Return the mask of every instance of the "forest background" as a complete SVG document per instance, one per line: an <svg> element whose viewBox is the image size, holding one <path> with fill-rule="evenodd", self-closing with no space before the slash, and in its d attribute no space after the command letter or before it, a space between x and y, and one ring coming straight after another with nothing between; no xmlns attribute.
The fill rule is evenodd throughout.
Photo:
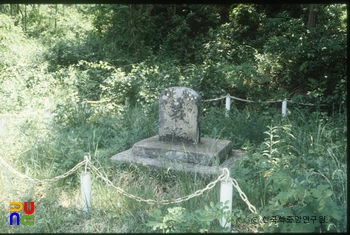
<svg viewBox="0 0 350 235"><path fill-rule="evenodd" d="M237 194L231 219L234 225L232 230L292 232L347 231L346 214L347 87L347 6L343 4L194 4L106 4L0 4L0 156L19 171L32 177L49 178L66 172L88 155L119 186L130 192L150 198L172 198L190 193L211 181L210 177L193 176L188 173L157 171L133 165L110 165L109 157L132 146L135 142L157 134L158 95L165 88L173 86L187 86L198 92L204 100L230 95L252 101L289 100L287 118L282 118L280 112L281 103L247 103L233 100L230 115L226 119L223 100L203 103L202 137L229 139L236 149L245 149L249 155L230 170L259 213L269 216L327 216L327 224L268 223L259 225L250 222L240 223L238 219L249 219L250 211ZM219 200L216 192L175 206L154 206L142 204L121 196L96 179L94 186L94 215L82 215L79 206L79 179L73 175L53 184L39 186L13 177L2 167L0 175L1 201L1 232L31 231L36 232L150 232L155 231L182 232L215 231L220 228L218 221L223 213L215 203ZM8 202L16 199L20 201L31 200L37 202L36 226L11 228L8 224Z"/></svg>

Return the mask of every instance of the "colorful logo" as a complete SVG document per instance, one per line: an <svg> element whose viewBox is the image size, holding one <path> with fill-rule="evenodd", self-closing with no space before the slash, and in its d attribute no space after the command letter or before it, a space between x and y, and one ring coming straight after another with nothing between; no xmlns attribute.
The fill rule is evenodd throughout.
<svg viewBox="0 0 350 235"><path fill-rule="evenodd" d="M23 225L32 226L34 225L34 215L31 215L34 213L35 209L34 202L30 202L30 204L28 202L24 202L24 208L23 205L21 202L10 202L10 213L9 222L10 226L12 226L14 217L15 217L17 226L18 226L22 223ZM23 209L25 213L26 214L22 216L18 213ZM28 205L30 205L30 206L28 209Z"/></svg>

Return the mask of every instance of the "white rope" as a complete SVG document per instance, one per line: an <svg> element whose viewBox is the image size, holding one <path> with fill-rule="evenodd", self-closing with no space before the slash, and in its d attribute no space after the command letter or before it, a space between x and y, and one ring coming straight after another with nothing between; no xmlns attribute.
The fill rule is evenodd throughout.
<svg viewBox="0 0 350 235"><path fill-rule="evenodd" d="M64 178L68 176L77 170L82 166L85 165L85 175L87 170L88 165L101 179L105 181L106 184L114 188L118 192L125 196L140 202L145 202L149 204L161 204L165 205L175 203L179 203L185 201L203 194L204 192L209 190L213 188L216 184L222 180L227 180L231 179L233 186L238 190L239 194L242 199L248 206L252 213L257 213L255 207L250 204L246 196L239 187L237 181L233 178L230 177L229 169L225 168L222 169L223 173L215 180L211 182L202 189L198 190L195 192L189 195L174 199L162 200L144 199L138 196L133 195L114 185L108 178L104 177L101 173L89 160L87 156L84 156L84 160L79 163L69 171L59 176L57 176L51 179L47 179L43 180L33 179L19 172L14 169L0 157L0 165L2 165L7 169L13 173L21 178L30 180L30 181L46 183L53 182Z"/></svg>
<svg viewBox="0 0 350 235"><path fill-rule="evenodd" d="M283 102L284 100L276 100L260 101L256 101L244 99L233 96L229 96L231 98L239 101L251 103L274 103ZM309 106L317 106L316 104L306 103L296 102L292 100L286 100L286 101L290 103L302 105ZM227 96L223 96L215 99L201 100L204 102L215 101L223 99L225 99ZM319 106L329 106L324 104L323 104L319 104Z"/></svg>

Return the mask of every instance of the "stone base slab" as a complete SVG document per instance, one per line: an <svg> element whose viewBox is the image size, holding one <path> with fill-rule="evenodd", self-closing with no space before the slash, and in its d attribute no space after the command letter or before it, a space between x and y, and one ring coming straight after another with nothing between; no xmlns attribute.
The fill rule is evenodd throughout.
<svg viewBox="0 0 350 235"><path fill-rule="evenodd" d="M219 175L223 173L221 169L225 168L231 169L234 165L236 160L248 155L245 151L237 150L232 150L226 160L221 164L210 166L180 162L172 160L168 160L163 157L153 158L139 156L135 156L132 151L132 149L127 150L115 155L111 157L111 162L128 163L132 163L149 167L153 167L162 168L169 170L173 170L190 172L195 173L215 175Z"/></svg>
<svg viewBox="0 0 350 235"><path fill-rule="evenodd" d="M137 143L136 142L132 148L133 155L141 157L156 158L162 158L169 161L170 160L187 163L205 165L210 166L216 163L222 163L232 151L232 145L231 141L225 140L205 138L201 138L200 143L196 144L176 142L163 141L159 141L159 136L158 135L145 139Z"/></svg>

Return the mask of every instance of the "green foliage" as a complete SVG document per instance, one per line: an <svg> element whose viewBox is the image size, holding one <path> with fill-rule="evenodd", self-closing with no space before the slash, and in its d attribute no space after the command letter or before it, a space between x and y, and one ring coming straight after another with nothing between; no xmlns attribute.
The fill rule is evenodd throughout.
<svg viewBox="0 0 350 235"><path fill-rule="evenodd" d="M167 209L167 212L164 216L161 211L162 210L157 209L151 212L150 211L150 216L156 220L154 221L150 221L145 225L152 227L156 231L168 233L200 233L219 232L223 232L226 230L218 223L223 217L228 218L228 213L224 211L229 207L225 206L222 206L222 203L215 204L211 201L210 206L205 205L205 209L199 209L192 212L187 211L184 207L172 207Z"/></svg>
<svg viewBox="0 0 350 235"><path fill-rule="evenodd" d="M11 17L1 14L0 31L1 44L0 49L0 110L3 112L10 112L10 113L22 110L33 103L40 105L44 104L39 98L50 93L52 88L55 84L50 74L46 74L47 66L47 62L43 59L43 55L45 48L41 44L34 40L26 37L20 27L15 26L13 19Z"/></svg>
<svg viewBox="0 0 350 235"><path fill-rule="evenodd" d="M274 80L275 86L283 87L292 93L306 94L311 102L330 104L337 103L345 106L346 98L338 94L346 93L344 89L344 79L346 79L346 60L347 56L346 49L346 33L345 28L341 28L340 23L335 23L335 21L321 21L319 25L311 30L307 30L302 19L298 19L290 18L286 12L283 12L275 18L268 18L264 24L265 30L271 34L264 46L264 53L257 55L259 71L262 73L268 73ZM338 15L337 20L342 11L342 6L326 5L320 5L319 7L324 10L324 14L333 16ZM320 18L325 16L320 13Z"/></svg>
<svg viewBox="0 0 350 235"><path fill-rule="evenodd" d="M206 5L181 5L176 7L176 12L166 21L167 31L163 33L164 39L160 47L160 58L172 58L180 61L181 64L200 62L201 54L197 52L202 50L202 45L205 41L206 35L209 29L217 26L220 21L220 15L214 10L212 6Z"/></svg>
<svg viewBox="0 0 350 235"><path fill-rule="evenodd" d="M257 150L249 154L249 158L241 160L233 169L235 177L251 202L256 205L260 205L259 212L268 221L259 230L266 232L335 232L344 231L346 218L345 210L341 209L346 203L346 179L345 174L346 170L345 161L346 138L343 120L336 118L330 119L317 113L313 113L307 118L300 113L296 113L287 120L282 120L278 125L270 126L265 133L267 136L262 144ZM281 216L285 218L289 216L301 216L303 222L303 216L316 216L317 221L306 224L294 222L290 223L282 222L275 223L271 221L272 216ZM325 216L326 222L322 225L318 222L320 216ZM308 135L308 139L301 137ZM261 192L258 197L256 191ZM330 144L329 139L333 139Z"/></svg>
<svg viewBox="0 0 350 235"><path fill-rule="evenodd" d="M103 42L102 49L105 53L104 57L107 58L115 64L121 65L128 64L130 60L134 62L141 62L150 55L150 48L152 45L147 44L153 42L160 35L155 32L155 27L154 22L149 19L150 15L149 14L153 7L152 5L126 5L122 4L108 5L99 4L91 7L91 13L93 13L93 24L97 31L97 34L103 38Z"/></svg>
<svg viewBox="0 0 350 235"><path fill-rule="evenodd" d="M214 5L210 6L206 5L163 5L159 4L149 5L121 5L117 4L115 5L97 5L92 8L94 16L94 25L97 31L105 40L109 47L112 45L112 53L106 56L112 58L115 54L119 55L118 62L115 57L112 62L121 64L131 60L137 63L152 55L157 54L159 61L168 60L176 60L183 64L196 62L200 56L198 53L205 39L206 34L210 27L217 27L221 19L220 18L219 8Z"/></svg>
<svg viewBox="0 0 350 235"><path fill-rule="evenodd" d="M150 65L146 61L145 63L135 64L132 67L129 72L125 72L120 69L113 69L109 76L104 76L104 80L100 85L102 91L101 96L120 102L127 100L130 105L134 106L137 104L145 105L149 106L157 100L160 92L167 87L174 86L187 86L190 84L184 78L178 68L170 63L165 63Z"/></svg>
<svg viewBox="0 0 350 235"><path fill-rule="evenodd" d="M261 24L261 22L264 18L264 14L258 13L255 5L241 4L236 5L238 6L233 6L232 10L230 12L230 17L232 24L235 30L235 33L239 34L239 37L235 36L236 38L240 38L240 43L247 41L254 40L255 34Z"/></svg>
<svg viewBox="0 0 350 235"><path fill-rule="evenodd" d="M172 5L167 4L141 5L0 4L0 115L3 125L0 135L0 149L11 165L31 177L51 178L70 169L87 155L112 179L128 191L139 193L148 198L170 198L180 192L184 194L193 193L193 176L175 176L168 173L150 173L150 169L134 167L115 167L110 165L109 156L129 148L137 141L157 134L158 95L165 87L184 86L192 88L201 94L203 100L219 97L228 94L256 101L287 98L296 101L329 105L330 113L321 112L320 107L298 109L295 103L289 107L288 117L280 118L280 104L248 104L233 100L229 117L225 119L224 100L202 103L202 136L231 140L235 149L248 150L248 157L237 161L231 172L251 202L262 216L326 216L326 224L321 226L318 222L306 224L270 222L260 226L260 232L342 232L346 231L347 173L346 161L347 135L346 103L347 99L347 39L346 4L317 5L316 9L318 17L316 27L306 29L309 6L304 4L290 5L249 4L229 5ZM67 192L71 198L80 195L75 174L64 180L39 190L37 185L22 183L4 171L0 171L0 188L8 201L18 198L35 198L42 213L38 215L38 226L31 228L30 232L68 231L66 227L57 226L64 223L73 231L94 232L150 232L153 227L157 231L180 232L209 232L221 230L218 221L223 215L219 204L198 209L204 202L217 201L217 194L183 203L182 207L163 208L150 214L155 218L146 225L152 206L139 204L119 196L103 184L95 184L97 216L81 217L78 208L67 206L56 206L55 201ZM227 215L232 223L249 217L250 212L238 194L234 193L234 214ZM2 217L0 230L8 233L8 218ZM169 192L163 194L163 184L167 184ZM35 196L41 190L45 191L45 196ZM0 204L0 209L5 213L8 209ZM197 185L206 182L195 178ZM74 205L76 198L67 200ZM115 178L116 171L120 179Z"/></svg>
<svg viewBox="0 0 350 235"><path fill-rule="evenodd" d="M243 147L243 149L245 145L252 145L257 146L261 144L264 140L264 136L265 126L269 123L269 119L266 115L266 113L262 113L260 114L256 113L254 114L246 109L241 111L236 108L231 109L229 113L229 117L225 119L225 110L223 106L221 109L210 107L204 110L201 125L201 131L204 137L212 138L226 139L232 141L233 147L238 149ZM220 122L216 121L220 119Z"/></svg>

